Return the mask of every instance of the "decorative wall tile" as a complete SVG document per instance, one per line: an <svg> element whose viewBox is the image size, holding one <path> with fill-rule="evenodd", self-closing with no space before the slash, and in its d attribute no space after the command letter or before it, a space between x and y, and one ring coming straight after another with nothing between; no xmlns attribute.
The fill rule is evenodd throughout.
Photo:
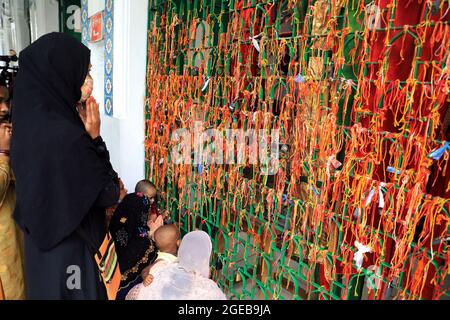
<svg viewBox="0 0 450 320"><path fill-rule="evenodd" d="M114 20L114 5L113 0L106 0L105 7L104 21L105 29L105 91L104 93L105 99L104 103L105 107L105 113L110 116L114 115L113 114L113 42Z"/></svg>
<svg viewBox="0 0 450 320"><path fill-rule="evenodd" d="M87 0L83 0L81 1L82 19L82 43L86 45L88 45L89 39L89 27L88 8L88 2Z"/></svg>

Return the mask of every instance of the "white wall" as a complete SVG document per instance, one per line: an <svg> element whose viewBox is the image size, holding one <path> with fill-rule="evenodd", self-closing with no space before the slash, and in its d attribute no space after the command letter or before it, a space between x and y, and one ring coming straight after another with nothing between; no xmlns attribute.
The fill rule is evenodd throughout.
<svg viewBox="0 0 450 320"><path fill-rule="evenodd" d="M52 32L59 31L59 8L57 0L29 0L29 8L25 0L0 0L0 5L6 9L0 17L0 24L2 27L0 31L0 55L8 54L10 49L12 49L19 53L32 42L36 40L43 35ZM29 26L27 19L27 10L29 11L30 19Z"/></svg>
<svg viewBox="0 0 450 320"><path fill-rule="evenodd" d="M120 120L107 115L103 112L101 115L101 135L105 142L108 148L110 155L110 160L113 167L122 179L125 179L125 172L121 171L120 160L121 149L120 138ZM127 188L130 190L127 183Z"/></svg>
<svg viewBox="0 0 450 320"><path fill-rule="evenodd" d="M99 104L101 113L101 134L107 145L110 152L111 163L117 171L120 167L120 140L119 136L120 132L120 121L117 119L106 115L104 111L104 82L105 52L104 48L105 44L105 40L93 43L88 43L88 46L91 51L91 75L94 81L94 85L93 96Z"/></svg>
<svg viewBox="0 0 450 320"><path fill-rule="evenodd" d="M9 50L14 49L14 45L12 41L11 23L12 17L10 2L6 0L0 0L0 8L1 12L0 19L0 55L9 55Z"/></svg>
<svg viewBox="0 0 450 320"><path fill-rule="evenodd" d="M8 0L0 0L1 11L0 20L0 55L9 55L9 50L14 50L18 53L30 44L30 33L28 24L26 18L26 12L28 8L25 4L25 0L16 0L12 1Z"/></svg>
<svg viewBox="0 0 450 320"><path fill-rule="evenodd" d="M29 28L27 24L26 14L26 10L28 10L25 5L25 0L16 0L11 2L11 6L13 22L11 23L12 31L12 39L15 44L15 48L12 48L18 53L30 44L30 33Z"/></svg>
<svg viewBox="0 0 450 320"><path fill-rule="evenodd" d="M109 150L111 163L115 170L119 172L120 166L120 124L119 120L106 115L104 111L104 92L105 88L104 84L105 70L104 72L105 62L105 40L93 43L89 41L88 46L91 51L91 65L92 63L91 75L94 81L94 85L93 96L99 104L101 112L101 134L107 145ZM88 0L88 17L104 9L104 1L94 0Z"/></svg>
<svg viewBox="0 0 450 320"><path fill-rule="evenodd" d="M129 191L134 190L135 183L144 178L145 169L144 162L145 157L144 148L144 112L146 65L147 31L148 0L120 0L114 2L114 43L113 102L114 114L113 118L102 114L102 135L108 146L113 166L123 180L126 187Z"/></svg>
<svg viewBox="0 0 450 320"><path fill-rule="evenodd" d="M104 51L105 41L103 40L98 42L92 43L88 43L88 47L91 51L91 64L92 66L91 71L91 75L94 81L94 86L93 95L99 104L100 106L100 110L104 111L104 68L105 64Z"/></svg>
<svg viewBox="0 0 450 320"><path fill-rule="evenodd" d="M57 0L30 0L30 17L31 39L32 42L36 40L43 35L52 32L59 32L59 8Z"/></svg>
<svg viewBox="0 0 450 320"><path fill-rule="evenodd" d="M90 17L99 12L104 10L105 8L105 0L89 0L88 3L88 17ZM124 0L120 0L118 1L122 1ZM128 1L130 0L126 0L124 1Z"/></svg>

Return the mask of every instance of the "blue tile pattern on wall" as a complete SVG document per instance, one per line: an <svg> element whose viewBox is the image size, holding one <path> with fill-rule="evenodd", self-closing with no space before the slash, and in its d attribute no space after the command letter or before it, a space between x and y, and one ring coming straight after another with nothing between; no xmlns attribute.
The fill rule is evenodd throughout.
<svg viewBox="0 0 450 320"><path fill-rule="evenodd" d="M81 1L82 27L82 43L86 45L87 47L89 40L89 28L88 9L88 2L87 0L83 0Z"/></svg>
<svg viewBox="0 0 450 320"><path fill-rule="evenodd" d="M104 103L105 107L105 114L112 116L113 114L113 43L114 21L114 5L113 0L106 0L105 5L104 23L105 29L105 72L104 95L105 99Z"/></svg>

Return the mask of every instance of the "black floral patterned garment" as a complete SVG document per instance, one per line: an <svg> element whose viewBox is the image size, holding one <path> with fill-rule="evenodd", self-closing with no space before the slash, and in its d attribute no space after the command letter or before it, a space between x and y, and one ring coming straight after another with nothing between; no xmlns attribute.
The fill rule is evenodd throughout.
<svg viewBox="0 0 450 320"><path fill-rule="evenodd" d="M147 223L151 206L148 198L144 195L140 193L131 193L126 196L118 206L112 217L110 227L110 231L115 243L119 262L119 266L122 274L121 289L127 289L138 280L143 269L155 260L156 256L156 251L154 243L149 237L148 233L149 229Z"/></svg>

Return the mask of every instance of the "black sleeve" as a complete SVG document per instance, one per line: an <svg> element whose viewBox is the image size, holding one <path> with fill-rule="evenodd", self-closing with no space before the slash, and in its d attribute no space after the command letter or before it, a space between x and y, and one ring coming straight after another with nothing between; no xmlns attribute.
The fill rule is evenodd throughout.
<svg viewBox="0 0 450 320"><path fill-rule="evenodd" d="M109 152L104 141L103 140L101 136L100 136L93 140L93 141L96 151L98 155L105 163L109 169L113 170L112 166L110 163L110 159Z"/></svg>
<svg viewBox="0 0 450 320"><path fill-rule="evenodd" d="M120 190L118 176L112 167L110 160L109 153L103 140L100 136L93 140L93 141L96 148L96 152L103 161L108 169L108 173L110 177L110 182L106 186L101 192L98 197L95 203L96 206L105 208L110 207L117 204L119 199L120 194Z"/></svg>

